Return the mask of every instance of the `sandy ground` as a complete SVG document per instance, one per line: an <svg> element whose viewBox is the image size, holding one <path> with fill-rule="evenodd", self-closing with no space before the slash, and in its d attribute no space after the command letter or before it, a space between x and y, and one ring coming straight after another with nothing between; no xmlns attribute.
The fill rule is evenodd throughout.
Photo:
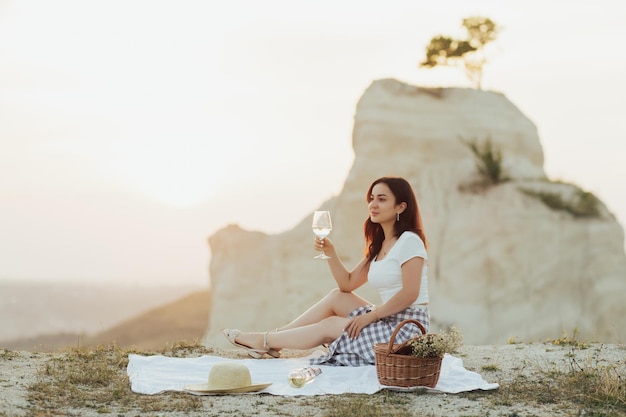
<svg viewBox="0 0 626 417"><path fill-rule="evenodd" d="M619 367L623 379L626 366L626 347L622 345L593 344L585 349L574 349L569 346L556 346L540 343L487 346L464 346L455 356L462 358L465 367L481 374L486 381L500 383L500 389L493 391L479 391L468 394L414 393L392 393L401 397L392 401L401 401L404 412L387 415L407 415L437 417L442 416L505 416L510 417L533 416L539 417L566 416L579 416L587 414L585 410L563 399L553 403L539 403L531 398L522 403L502 401L507 398L506 393L519 387L518 382L521 375L527 383L541 383L552 370L571 371L572 367L591 367L595 369L607 365ZM263 395L214 396L202 397L203 409L192 412L167 412L147 413L117 409L114 405L104 414L93 409L74 409L58 410L59 415L94 416L133 416L146 415L178 417L187 416L215 416L226 415L249 416L332 416L328 397L341 401L348 400L345 396L285 397L262 394ZM48 415L37 410L27 400L28 387L36 381L37 373L44 369L47 361L56 354L44 353L13 352L0 357L0 416L17 416ZM363 400L379 402L383 405L390 400L388 395L378 393ZM224 351L224 356L239 357L240 352ZM155 397L172 395L166 393ZM513 391L511 398L515 398Z"/></svg>

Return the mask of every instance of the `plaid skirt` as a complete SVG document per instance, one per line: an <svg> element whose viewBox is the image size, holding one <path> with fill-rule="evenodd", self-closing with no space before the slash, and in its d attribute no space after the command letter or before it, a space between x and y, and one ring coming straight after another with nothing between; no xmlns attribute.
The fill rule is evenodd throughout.
<svg viewBox="0 0 626 417"><path fill-rule="evenodd" d="M354 366L375 365L374 345L378 343L388 343L398 324L404 320L411 319L419 321L428 333L430 317L428 307L421 306L419 307L409 307L393 315L385 317L363 328L358 337L354 340L350 339L346 331L330 344L326 355L308 360L311 365ZM421 334L421 330L413 323L408 323L402 327L396 336L394 343L402 343L417 334ZM347 317L352 318L371 311L374 305L367 305L356 309Z"/></svg>

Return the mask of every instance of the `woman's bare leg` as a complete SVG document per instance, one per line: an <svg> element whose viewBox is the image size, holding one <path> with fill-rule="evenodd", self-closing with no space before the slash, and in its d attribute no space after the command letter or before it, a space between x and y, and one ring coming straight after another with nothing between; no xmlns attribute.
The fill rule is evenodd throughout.
<svg viewBox="0 0 626 417"><path fill-rule="evenodd" d="M314 348L324 343L329 343L336 339L344 332L344 328L350 320L346 317L333 316L324 319L317 323L291 329L268 333L266 337L268 348L280 349L285 348L302 350ZM250 347L263 348L265 333L241 333L237 338L238 342Z"/></svg>
<svg viewBox="0 0 626 417"><path fill-rule="evenodd" d="M369 304L367 300L353 293L343 292L337 289L333 289L322 299L297 318L288 324L267 335L268 347L277 350L284 348L297 349L310 349L325 343L330 343L343 333L345 325L349 322L348 315L357 308ZM243 345L255 348L264 348L264 333L241 333L235 340Z"/></svg>
<svg viewBox="0 0 626 417"><path fill-rule="evenodd" d="M287 325L278 328L278 330L287 330L305 326L317 323L326 318L334 316L347 317L352 311L361 306L370 304L368 301L353 293L347 292L343 292L338 289L333 289L328 294L302 314Z"/></svg>

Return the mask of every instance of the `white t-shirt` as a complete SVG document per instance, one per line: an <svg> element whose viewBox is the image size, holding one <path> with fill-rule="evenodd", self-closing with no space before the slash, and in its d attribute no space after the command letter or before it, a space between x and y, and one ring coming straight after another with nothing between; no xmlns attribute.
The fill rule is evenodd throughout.
<svg viewBox="0 0 626 417"><path fill-rule="evenodd" d="M371 262L368 275L368 281L370 285L377 289L381 297L383 303L385 303L402 289L402 273L401 266L407 261L415 257L419 257L424 259L419 296L411 306L415 306L429 302L428 294L427 273L427 255L424 243L418 235L412 232L406 231L401 234L384 259L380 261L374 260Z"/></svg>

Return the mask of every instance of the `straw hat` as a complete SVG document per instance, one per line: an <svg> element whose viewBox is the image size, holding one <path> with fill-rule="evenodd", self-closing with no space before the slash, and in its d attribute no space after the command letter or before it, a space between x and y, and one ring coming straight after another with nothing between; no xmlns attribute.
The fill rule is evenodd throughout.
<svg viewBox="0 0 626 417"><path fill-rule="evenodd" d="M208 383L187 385L183 389L190 391L206 393L240 393L260 391L271 385L272 383L252 384L249 369L243 364L232 361L219 362L213 365L210 371L208 379Z"/></svg>

